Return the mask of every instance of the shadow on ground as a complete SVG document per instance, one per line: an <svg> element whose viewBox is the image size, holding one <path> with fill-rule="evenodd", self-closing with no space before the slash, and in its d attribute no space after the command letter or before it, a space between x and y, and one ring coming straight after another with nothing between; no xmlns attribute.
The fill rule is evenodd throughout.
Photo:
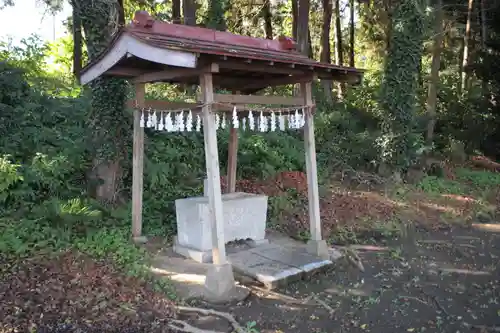
<svg viewBox="0 0 500 333"><path fill-rule="evenodd" d="M233 313L242 324L255 321L261 333L282 332L311 332L324 333L359 332L454 332L500 332L500 267L498 260L500 253L500 233L472 230L427 233L417 233L403 241L395 240L375 249L359 250L366 272L362 272L341 261L329 271L312 277L310 281L296 283L275 292L255 291L246 301L228 306L209 306L214 309ZM192 323L198 327L225 332L231 331L226 322L210 317L202 320L193 318Z"/></svg>

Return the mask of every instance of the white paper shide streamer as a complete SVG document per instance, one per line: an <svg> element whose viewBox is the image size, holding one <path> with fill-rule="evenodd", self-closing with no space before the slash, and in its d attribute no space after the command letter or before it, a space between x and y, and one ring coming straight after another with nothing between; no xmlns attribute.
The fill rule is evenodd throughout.
<svg viewBox="0 0 500 333"><path fill-rule="evenodd" d="M246 116L238 116L237 107L233 106L232 113L228 114L224 112L219 113L215 112L213 115L214 126L216 130L223 130L228 127L237 129L264 132L286 131L288 129L299 129L305 126L305 107L278 109L265 109L249 110ZM200 114L195 113L191 110L180 110L162 111L142 109L139 123L140 127L154 129L159 131L176 132L184 132L201 131L202 121Z"/></svg>

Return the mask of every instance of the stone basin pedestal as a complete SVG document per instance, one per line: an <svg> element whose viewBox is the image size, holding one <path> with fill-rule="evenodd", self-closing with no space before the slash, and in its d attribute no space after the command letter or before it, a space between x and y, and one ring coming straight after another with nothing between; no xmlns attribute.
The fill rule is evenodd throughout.
<svg viewBox="0 0 500 333"><path fill-rule="evenodd" d="M210 219L208 196L202 197L194 197L179 199L175 201L176 208L177 230L177 235L174 245L174 251L186 257L191 258L197 262L208 263L212 262L212 228ZM224 226L224 237L226 243L231 241L240 240L251 240L254 245L266 243L265 235L268 197L264 195L260 195L241 192L222 194Z"/></svg>

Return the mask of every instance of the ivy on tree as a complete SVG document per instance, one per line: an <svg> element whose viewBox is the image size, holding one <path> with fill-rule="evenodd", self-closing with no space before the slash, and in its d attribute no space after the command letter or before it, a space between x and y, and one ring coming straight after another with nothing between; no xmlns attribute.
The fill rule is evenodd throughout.
<svg viewBox="0 0 500 333"><path fill-rule="evenodd" d="M382 135L379 140L382 153L382 160L396 170L402 170L410 166L414 159L421 140L418 134L414 132L414 118L416 111L418 91L418 78L423 48L424 31L425 23L424 0L402 0L393 13L392 26L392 33L389 50L386 61L380 99L384 115L382 122Z"/></svg>

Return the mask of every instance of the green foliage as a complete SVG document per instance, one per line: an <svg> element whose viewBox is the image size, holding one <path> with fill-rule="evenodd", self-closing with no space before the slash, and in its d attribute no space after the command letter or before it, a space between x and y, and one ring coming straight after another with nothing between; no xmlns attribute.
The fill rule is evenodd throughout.
<svg viewBox="0 0 500 333"><path fill-rule="evenodd" d="M462 168L456 170L456 175L458 180L473 186L479 189L496 188L500 186L500 173L496 173L485 171L479 171Z"/></svg>
<svg viewBox="0 0 500 333"><path fill-rule="evenodd" d="M464 195L477 194L481 195L486 192L497 189L500 185L500 174L486 171L479 171L462 168L456 170L456 180L451 180L435 176L427 176L420 181L417 187L427 193L440 195L443 194Z"/></svg>
<svg viewBox="0 0 500 333"><path fill-rule="evenodd" d="M424 5L422 1L410 0L402 0L396 7L392 17L392 33L390 46L386 61L381 93L381 104L384 114L382 125L382 135L378 141L382 149L381 159L398 170L407 168L415 159L421 143L418 135L413 127L417 104L418 88L418 78L422 53L424 30Z"/></svg>
<svg viewBox="0 0 500 333"><path fill-rule="evenodd" d="M208 7L206 21L206 27L216 30L225 31L226 29L226 23L224 17L227 5L225 0L209 0L208 3Z"/></svg>
<svg viewBox="0 0 500 333"><path fill-rule="evenodd" d="M439 177L435 176L426 176L417 184L417 188L418 188L427 193L432 194L440 195L441 194L449 194L462 195L466 193L466 188L460 182Z"/></svg>
<svg viewBox="0 0 500 333"><path fill-rule="evenodd" d="M9 190L13 185L19 181L23 180L22 174L20 176L19 170L20 164L12 164L9 159L9 156L4 156L0 158L0 178L2 181L0 184L0 203L5 203L9 195Z"/></svg>

